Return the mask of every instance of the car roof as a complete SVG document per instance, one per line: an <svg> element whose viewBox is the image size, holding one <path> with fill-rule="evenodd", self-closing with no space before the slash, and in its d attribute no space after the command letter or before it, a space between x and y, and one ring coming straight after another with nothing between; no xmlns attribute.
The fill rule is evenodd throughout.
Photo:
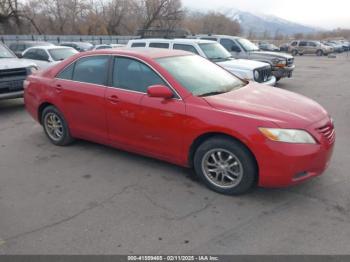
<svg viewBox="0 0 350 262"><path fill-rule="evenodd" d="M34 46L29 48L26 50L37 49L51 50L56 49L72 49L74 48L63 46Z"/></svg>
<svg viewBox="0 0 350 262"><path fill-rule="evenodd" d="M83 44L88 44L93 45L89 42L61 42L60 45L69 44L78 44L76 45Z"/></svg>
<svg viewBox="0 0 350 262"><path fill-rule="evenodd" d="M172 50L160 48L126 48L124 49L107 49L91 51L88 51L81 54L81 57L88 55L118 55L133 56L145 58L155 59L160 58L181 56L188 55L195 55L192 53L180 50Z"/></svg>
<svg viewBox="0 0 350 262"><path fill-rule="evenodd" d="M217 35L211 34L213 35L209 34L198 34L194 36L197 37L214 37L223 38L223 37L227 38L238 39L243 38L238 36L224 35Z"/></svg>
<svg viewBox="0 0 350 262"><path fill-rule="evenodd" d="M216 41L197 39L192 39L180 38L170 39L152 38L148 38L146 39L140 39L130 40L130 42L134 43L145 42L149 42L168 43L179 43L188 44L197 43L197 44L212 43Z"/></svg>

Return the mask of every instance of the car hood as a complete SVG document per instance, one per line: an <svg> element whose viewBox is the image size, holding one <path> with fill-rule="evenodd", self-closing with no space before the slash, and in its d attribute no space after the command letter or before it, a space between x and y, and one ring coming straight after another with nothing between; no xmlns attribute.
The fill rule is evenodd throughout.
<svg viewBox="0 0 350 262"><path fill-rule="evenodd" d="M249 53L259 57L264 57L275 58L279 58L290 59L294 57L290 55L285 53L281 53L266 51L254 51Z"/></svg>
<svg viewBox="0 0 350 262"><path fill-rule="evenodd" d="M232 69L238 69L253 70L259 68L265 67L266 66L270 66L269 64L262 62L252 60L242 59L234 59L225 61L221 62L218 62L217 64L229 70L229 71Z"/></svg>
<svg viewBox="0 0 350 262"><path fill-rule="evenodd" d="M328 115L324 108L314 101L301 95L292 92L250 82L248 85L240 89L230 92L218 95L206 97L203 97L212 107L235 114L257 119L264 121L269 121L274 123L281 128L305 128L310 125L325 118Z"/></svg>
<svg viewBox="0 0 350 262"><path fill-rule="evenodd" d="M7 69L24 68L32 66L36 66L36 64L30 61L28 61L16 58L3 58L1 59L0 60L0 70Z"/></svg>

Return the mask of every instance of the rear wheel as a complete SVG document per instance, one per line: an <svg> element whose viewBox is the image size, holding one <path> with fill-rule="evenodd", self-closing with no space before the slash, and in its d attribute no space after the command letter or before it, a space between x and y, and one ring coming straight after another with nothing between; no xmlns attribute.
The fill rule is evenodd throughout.
<svg viewBox="0 0 350 262"><path fill-rule="evenodd" d="M299 53L298 52L297 50L292 50L292 55L295 56Z"/></svg>
<svg viewBox="0 0 350 262"><path fill-rule="evenodd" d="M239 142L229 138L223 137L216 137L208 140L201 144L196 151L194 159L194 166L196 173L203 182L211 189L222 194L237 195L245 193L254 187L258 174L257 166L254 158L248 149Z"/></svg>
<svg viewBox="0 0 350 262"><path fill-rule="evenodd" d="M41 120L45 133L51 142L56 145L60 146L64 146L69 144L73 142L74 139L71 136L66 121L63 116L63 115L56 107L52 106L47 106L43 111Z"/></svg>
<svg viewBox="0 0 350 262"><path fill-rule="evenodd" d="M321 50L317 50L316 55L319 56L323 56L323 51Z"/></svg>

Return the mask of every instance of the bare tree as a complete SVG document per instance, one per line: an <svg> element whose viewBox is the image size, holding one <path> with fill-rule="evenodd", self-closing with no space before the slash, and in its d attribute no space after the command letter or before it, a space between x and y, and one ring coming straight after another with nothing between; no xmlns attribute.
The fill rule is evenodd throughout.
<svg viewBox="0 0 350 262"><path fill-rule="evenodd" d="M212 33L221 34L238 35L240 32L240 26L238 22L231 19L225 15L221 13L215 12L204 13L196 12L187 12L187 14L183 24L187 28L194 34L201 33Z"/></svg>
<svg viewBox="0 0 350 262"><path fill-rule="evenodd" d="M139 6L140 14L143 20L141 26L143 30L147 30L153 26L157 27L161 27L164 29L171 29L175 27L179 20L182 20L183 12L181 0L139 0Z"/></svg>

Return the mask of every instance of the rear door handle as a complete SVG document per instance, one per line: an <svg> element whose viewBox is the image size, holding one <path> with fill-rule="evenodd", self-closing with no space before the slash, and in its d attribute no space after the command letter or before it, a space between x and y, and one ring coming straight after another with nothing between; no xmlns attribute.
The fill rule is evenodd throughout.
<svg viewBox="0 0 350 262"><path fill-rule="evenodd" d="M118 96L114 95L111 96L107 98L111 103L115 104L119 102L120 101Z"/></svg>

